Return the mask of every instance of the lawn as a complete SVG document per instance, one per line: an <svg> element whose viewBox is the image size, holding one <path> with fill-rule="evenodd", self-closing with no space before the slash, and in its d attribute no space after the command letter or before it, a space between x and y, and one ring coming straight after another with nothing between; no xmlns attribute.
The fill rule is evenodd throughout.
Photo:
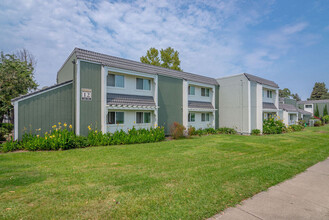
<svg viewBox="0 0 329 220"><path fill-rule="evenodd" d="M329 126L317 128L308 128L304 131L279 135L259 136L215 135L200 137L195 137L191 139L147 144L98 147L51 152L24 152L0 154L0 219L151 219L203 219L212 216L228 207L233 206L243 200L278 183L290 178L316 163L323 160L329 156Z"/></svg>

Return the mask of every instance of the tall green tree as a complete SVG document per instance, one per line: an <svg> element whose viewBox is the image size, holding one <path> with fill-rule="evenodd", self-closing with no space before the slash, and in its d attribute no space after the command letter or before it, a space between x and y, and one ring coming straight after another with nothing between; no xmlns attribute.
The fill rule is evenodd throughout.
<svg viewBox="0 0 329 220"><path fill-rule="evenodd" d="M292 94L292 98L296 100L297 101L301 101L301 100L300 96L296 93L294 94Z"/></svg>
<svg viewBox="0 0 329 220"><path fill-rule="evenodd" d="M328 96L329 98L328 89L327 90L326 86L324 82L320 83L321 82L316 82L313 88L313 90L309 99L310 100L319 100L324 99Z"/></svg>
<svg viewBox="0 0 329 220"><path fill-rule="evenodd" d="M328 112L327 105L326 103L323 111L323 116L329 115L328 114Z"/></svg>
<svg viewBox="0 0 329 220"><path fill-rule="evenodd" d="M181 71L180 64L181 62L179 58L179 52L170 47L168 47L168 48L160 50L160 58L159 55L159 50L155 48L150 48L147 52L145 56L140 57L140 62L145 63L153 65L176 70Z"/></svg>
<svg viewBox="0 0 329 220"><path fill-rule="evenodd" d="M28 60L23 60L23 61L14 54L5 54L1 51L0 60L0 122L2 122L4 115L10 113L13 107L11 104L11 99L15 98L37 88L37 84L34 79L34 68L33 63Z"/></svg>
<svg viewBox="0 0 329 220"><path fill-rule="evenodd" d="M290 98L291 96L291 91L287 88L283 88L285 89L280 90L282 89L279 89L279 97L282 98Z"/></svg>
<svg viewBox="0 0 329 220"><path fill-rule="evenodd" d="M320 116L319 111L318 105L316 103L315 113L314 111L314 116L319 117Z"/></svg>

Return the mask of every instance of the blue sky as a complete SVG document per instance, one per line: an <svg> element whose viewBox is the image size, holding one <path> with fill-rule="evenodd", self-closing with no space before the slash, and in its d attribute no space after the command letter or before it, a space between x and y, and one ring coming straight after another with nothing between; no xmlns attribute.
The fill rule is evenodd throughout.
<svg viewBox="0 0 329 220"><path fill-rule="evenodd" d="M273 80L278 83L281 88L289 88L292 92L296 92L304 99L308 98L315 82L324 82L329 86L329 1L291 0L287 1L265 0L254 1L240 0L205 1L140 0L136 1L121 1L29 0L1 0L0 5L0 49L6 53L12 53L18 49L25 48L31 51L37 59L36 79L40 86L49 86L55 83L57 71L74 48L78 47L138 61L140 56L144 55L149 47L164 48L169 46L173 47L180 52L181 64L184 71L195 73L216 78L233 74L245 72Z"/></svg>

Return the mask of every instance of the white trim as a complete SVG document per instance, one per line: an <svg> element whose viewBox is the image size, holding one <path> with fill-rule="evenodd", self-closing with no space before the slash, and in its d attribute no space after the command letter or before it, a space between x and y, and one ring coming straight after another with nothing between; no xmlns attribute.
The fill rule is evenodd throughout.
<svg viewBox="0 0 329 220"><path fill-rule="evenodd" d="M106 80L105 69L103 65L101 67L101 129L103 133L106 133L106 112L105 114L106 108L105 109L106 102L106 87L107 89Z"/></svg>
<svg viewBox="0 0 329 220"><path fill-rule="evenodd" d="M117 106L107 105L106 108L107 106L107 111L110 110L114 109L115 110L141 110L156 111L157 109L157 107L153 107L139 106L135 106L127 105Z"/></svg>
<svg viewBox="0 0 329 220"><path fill-rule="evenodd" d="M53 88L47 89L48 88L44 89L44 91L41 90L40 92L38 91L34 92L36 93L32 95L27 94L27 96L25 97L20 98L22 99L18 99L12 102L13 103L22 101L36 96L47 92L50 91L54 90L58 88L60 88L64 86L66 86L72 83L72 81L64 83L62 85L58 86L54 86Z"/></svg>
<svg viewBox="0 0 329 220"><path fill-rule="evenodd" d="M249 80L248 81L248 130L250 134L251 132L251 84Z"/></svg>
<svg viewBox="0 0 329 220"><path fill-rule="evenodd" d="M182 103L183 101L182 105L183 121L182 119L183 125L186 129L188 125L188 90L189 82L187 80L183 80L182 91Z"/></svg>
<svg viewBox="0 0 329 220"><path fill-rule="evenodd" d="M149 74L140 72L127 70L113 67L108 67L108 71L118 73L132 75L137 76L141 76L143 77L155 79L157 75L153 74Z"/></svg>
<svg viewBox="0 0 329 220"><path fill-rule="evenodd" d="M76 65L77 65L76 88L76 126L75 131L76 129L76 135L79 135L80 133L80 61L78 58Z"/></svg>
<svg viewBox="0 0 329 220"><path fill-rule="evenodd" d="M14 140L17 140L18 138L18 101L14 102Z"/></svg>
<svg viewBox="0 0 329 220"><path fill-rule="evenodd" d="M216 111L218 109L209 109L195 108L188 108L188 111L191 112L212 112L212 113Z"/></svg>
<svg viewBox="0 0 329 220"><path fill-rule="evenodd" d="M155 79L152 81L155 83L154 90L154 97L156 105L157 106L158 106L158 75L156 75ZM155 113L154 111L155 117L155 125L154 125L155 127L159 126L158 121L159 116L158 111L158 107L157 107Z"/></svg>
<svg viewBox="0 0 329 220"><path fill-rule="evenodd" d="M186 81L187 81L188 85L190 85L194 86L192 85L202 87L209 88L213 89L214 92L215 86L212 84L208 84L196 82L188 80L183 80Z"/></svg>

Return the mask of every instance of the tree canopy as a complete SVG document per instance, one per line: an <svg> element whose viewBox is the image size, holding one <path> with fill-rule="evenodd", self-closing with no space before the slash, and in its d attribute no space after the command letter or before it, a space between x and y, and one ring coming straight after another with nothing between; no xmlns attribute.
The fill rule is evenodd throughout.
<svg viewBox="0 0 329 220"><path fill-rule="evenodd" d="M27 56L19 57L15 54L5 54L1 51L0 60L0 120L2 121L4 115L9 113L12 110L11 99L27 93L31 90L36 89L38 85L37 84L34 79L34 63ZM33 57L29 52L29 54Z"/></svg>
<svg viewBox="0 0 329 220"><path fill-rule="evenodd" d="M159 50L155 48L151 47L147 52L145 56L140 57L140 62L145 63L153 65L176 70L181 71L180 65L179 52L170 47L163 49L160 50L160 58L159 55Z"/></svg>
<svg viewBox="0 0 329 220"><path fill-rule="evenodd" d="M329 99L329 95L328 90L326 87L325 83L324 82L320 83L321 82L316 82L313 88L313 90L309 99L310 100L314 100Z"/></svg>
<svg viewBox="0 0 329 220"><path fill-rule="evenodd" d="M295 94L291 92L288 88L284 88L284 89L281 90L280 88L279 93L279 97L282 98L292 98L298 101L302 100L301 99L300 97L296 92Z"/></svg>

